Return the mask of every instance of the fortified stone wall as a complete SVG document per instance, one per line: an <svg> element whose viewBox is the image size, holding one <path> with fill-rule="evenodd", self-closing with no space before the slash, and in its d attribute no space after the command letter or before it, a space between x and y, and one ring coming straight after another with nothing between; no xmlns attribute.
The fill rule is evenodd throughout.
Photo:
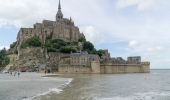
<svg viewBox="0 0 170 100"><path fill-rule="evenodd" d="M150 72L149 69L150 71L150 66L149 68L150 64L147 62L143 62L140 64L113 64L111 63L101 64L100 68L102 69L100 69L102 74L111 74L126 73L146 73Z"/></svg>
<svg viewBox="0 0 170 100"><path fill-rule="evenodd" d="M64 64L66 65L59 65L59 73L72 74L90 74L91 73L91 69L92 68L83 66L79 65L81 66L76 66L70 65Z"/></svg>
<svg viewBox="0 0 170 100"><path fill-rule="evenodd" d="M150 71L150 62L143 62L141 63L142 65L143 71L147 73L151 72Z"/></svg>
<svg viewBox="0 0 170 100"><path fill-rule="evenodd" d="M135 65L131 64L133 65L128 65L126 71L126 73L144 73L142 66L139 64L140 65L137 64Z"/></svg>
<svg viewBox="0 0 170 100"><path fill-rule="evenodd" d="M71 54L70 54L66 56L60 57L60 60L58 66L58 70L59 68L58 72L61 73L81 73L81 74L85 73L89 73L89 74L93 72L94 73L100 73L100 66L99 59L98 55L94 55L82 53L73 53Z"/></svg>
<svg viewBox="0 0 170 100"><path fill-rule="evenodd" d="M18 33L17 40L17 44L19 47L22 43L23 42L27 40L27 39L32 37L36 34L33 34L33 29L31 28L21 28Z"/></svg>
<svg viewBox="0 0 170 100"><path fill-rule="evenodd" d="M104 74L114 74L121 73L125 73L126 71L127 66L123 64L121 65L122 64L118 65L120 64L113 65L115 64L102 64L101 67L101 73Z"/></svg>
<svg viewBox="0 0 170 100"><path fill-rule="evenodd" d="M100 74L101 73L100 62L98 61L91 61L91 73L98 74Z"/></svg>
<svg viewBox="0 0 170 100"><path fill-rule="evenodd" d="M148 73L149 71L149 63L146 62L141 64L111 64L113 63L101 64L100 66L100 62L92 61L91 63L91 67L87 67L79 65L80 66L73 66L68 64L64 64L59 66L59 73L67 73L71 74L75 73L79 73L84 74L82 73L95 74L114 74L129 73Z"/></svg>

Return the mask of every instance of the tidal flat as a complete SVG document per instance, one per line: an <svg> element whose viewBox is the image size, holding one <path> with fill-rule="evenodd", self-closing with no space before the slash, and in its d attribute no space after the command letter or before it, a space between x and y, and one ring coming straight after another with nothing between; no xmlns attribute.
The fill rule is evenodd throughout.
<svg viewBox="0 0 170 100"><path fill-rule="evenodd" d="M68 75L70 74L64 75L48 75L45 77L41 77L45 75L44 74L32 73L21 73L21 75L18 79L18 77L11 76L8 74L0 74L0 100L170 100L170 91L169 83L170 85L170 80L168 76L170 75L170 70L151 70L151 73L133 74L101 74L103 75L95 74L74 74Z"/></svg>

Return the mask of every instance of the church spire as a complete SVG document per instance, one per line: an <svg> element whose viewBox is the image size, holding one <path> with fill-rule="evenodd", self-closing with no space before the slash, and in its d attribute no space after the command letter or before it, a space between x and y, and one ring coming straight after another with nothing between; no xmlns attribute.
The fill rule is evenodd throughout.
<svg viewBox="0 0 170 100"><path fill-rule="evenodd" d="M59 0L58 11L56 17L56 21L62 19L63 17L63 15L61 9L61 5L60 0Z"/></svg>
<svg viewBox="0 0 170 100"><path fill-rule="evenodd" d="M61 10L61 5L60 0L59 1L58 10Z"/></svg>

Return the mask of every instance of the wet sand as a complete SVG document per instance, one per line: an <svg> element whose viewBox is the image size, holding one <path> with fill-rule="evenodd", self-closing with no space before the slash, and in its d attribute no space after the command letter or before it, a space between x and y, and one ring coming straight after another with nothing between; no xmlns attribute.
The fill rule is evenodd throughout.
<svg viewBox="0 0 170 100"><path fill-rule="evenodd" d="M51 94L45 95L35 99L36 100L170 100L170 94L169 89L170 91L169 82L170 84L170 79L168 78L170 74L170 71L163 70L159 70L157 71L153 71L149 74L120 74L114 75L116 74L100 75L90 75L86 74L80 75L81 74L75 75L64 75L61 77L69 78L73 78L73 80L69 85L65 87L61 93L57 94Z"/></svg>

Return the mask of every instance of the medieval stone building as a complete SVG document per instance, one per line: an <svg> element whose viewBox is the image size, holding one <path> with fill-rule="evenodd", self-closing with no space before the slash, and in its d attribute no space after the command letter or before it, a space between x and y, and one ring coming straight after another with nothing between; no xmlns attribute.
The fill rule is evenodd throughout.
<svg viewBox="0 0 170 100"><path fill-rule="evenodd" d="M38 23L34 24L33 28L21 28L18 34L17 39L17 40L19 47L22 43L23 42L29 38L34 37L32 36L37 36L41 39L42 43L44 43L47 36L52 35L52 38L55 39L61 39L68 42L76 41L77 42L81 36L83 36L82 32L81 34L78 27L74 25L74 21L71 18L69 19L63 17L63 12L62 14L61 7L60 3L59 1L58 13L57 11L56 17L56 21L45 20L44 19L42 23Z"/></svg>
<svg viewBox="0 0 170 100"><path fill-rule="evenodd" d="M49 36L53 39L60 39L67 42L78 42L79 39L84 36L81 32L80 34L79 28L76 26L71 18L69 19L63 17L63 12L62 14L61 7L60 3L59 1L58 11L56 15L56 19L55 21L45 20L41 23L37 23L33 25L33 28L21 28L18 33L17 39L17 43L16 47L18 52L18 55L11 55L11 63L8 65L15 69L16 68L21 68L23 67L27 69L37 68L39 69L48 70L48 72L70 73L89 73L104 74L125 73L140 73L149 72L150 70L150 63L148 62L143 62L141 61L141 57L128 57L127 61L126 59L125 61L122 57L112 58L110 56L110 52L109 54L108 50L104 50L103 49L104 53L101 57L101 59L98 55L92 54L88 54L86 51L82 52L80 48L80 52L67 54L60 53L54 52L49 52L47 53L45 49L42 47L35 47L21 48L22 43L24 42L28 39L32 37L36 36L40 38L42 44L44 45L47 37ZM81 49L82 44L80 42L79 45Z"/></svg>

